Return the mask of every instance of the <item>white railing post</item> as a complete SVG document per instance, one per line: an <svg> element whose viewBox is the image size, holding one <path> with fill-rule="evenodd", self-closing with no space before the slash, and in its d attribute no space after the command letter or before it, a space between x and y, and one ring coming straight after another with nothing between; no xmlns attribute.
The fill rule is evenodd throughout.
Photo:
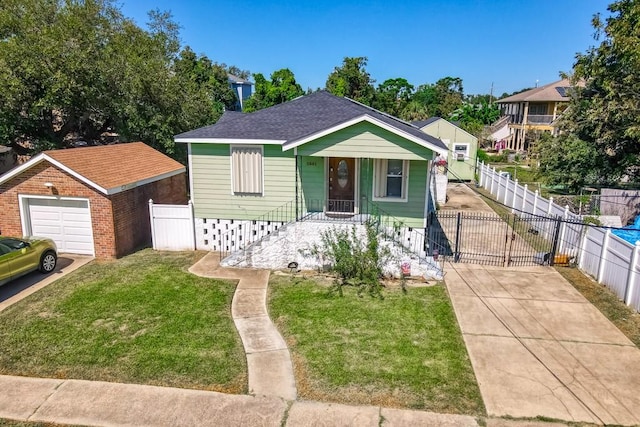
<svg viewBox="0 0 640 427"><path fill-rule="evenodd" d="M196 250L196 233L195 226L194 209L193 204L191 199L189 199L188 204L189 218L189 222L191 229L191 246L192 250Z"/></svg>
<svg viewBox="0 0 640 427"><path fill-rule="evenodd" d="M539 190L536 190L534 194L533 210L532 214L537 215L537 209L539 193Z"/></svg>
<svg viewBox="0 0 640 427"><path fill-rule="evenodd" d="M506 175L505 177L505 191L504 195L503 202L505 206L508 206L508 202L509 184L510 180Z"/></svg>
<svg viewBox="0 0 640 427"><path fill-rule="evenodd" d="M153 200L149 199L148 203L149 207L150 222L151 228L152 243L152 247L155 251L156 249L156 237L154 220L153 205Z"/></svg>
<svg viewBox="0 0 640 427"><path fill-rule="evenodd" d="M553 197L550 197L547 211L547 215L550 216L551 214L552 209L553 205Z"/></svg>
<svg viewBox="0 0 640 427"><path fill-rule="evenodd" d="M526 202L528 194L528 184L525 184L524 187L523 194L522 205L521 209L523 213L525 212L526 208Z"/></svg>
<svg viewBox="0 0 640 427"><path fill-rule="evenodd" d="M484 172L484 162L480 162L480 164L478 168L479 172L478 177L478 185L479 187L483 187L483 183L485 175Z"/></svg>
<svg viewBox="0 0 640 427"><path fill-rule="evenodd" d="M631 259L630 270L626 286L625 293L625 303L630 306L636 292L636 280L638 275L636 267L638 263L640 255L640 241L636 241Z"/></svg>
<svg viewBox="0 0 640 427"><path fill-rule="evenodd" d="M601 247L600 260L598 268L597 281L602 284L604 273L604 271L607 259L606 255L607 255L610 238L611 234L611 230L607 229L602 246Z"/></svg>
<svg viewBox="0 0 640 427"><path fill-rule="evenodd" d="M569 211L569 206L567 205L566 204L565 209L563 216L563 220L561 224L560 241L559 248L558 250L561 254L564 249L566 234L566 230L567 226L566 221L568 219Z"/></svg>
<svg viewBox="0 0 640 427"><path fill-rule="evenodd" d="M493 196L494 185L495 179L495 167L493 167L492 170L490 192Z"/></svg>
<svg viewBox="0 0 640 427"><path fill-rule="evenodd" d="M587 252L587 245L589 241L588 236L590 228L586 225L582 226L585 227L584 232L584 236L583 234L578 259L578 267L583 270L584 263L584 259L585 255Z"/></svg>
<svg viewBox="0 0 640 427"><path fill-rule="evenodd" d="M517 178L514 182L513 194L512 203L512 213L515 213L516 202L517 196L518 182Z"/></svg>

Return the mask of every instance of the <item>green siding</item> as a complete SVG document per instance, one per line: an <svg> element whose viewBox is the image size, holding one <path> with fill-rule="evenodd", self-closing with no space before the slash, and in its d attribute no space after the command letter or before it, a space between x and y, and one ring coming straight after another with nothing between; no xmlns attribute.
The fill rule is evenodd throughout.
<svg viewBox="0 0 640 427"><path fill-rule="evenodd" d="M244 219L254 219L295 199L295 161L293 152L283 152L280 145L264 145L263 169L264 179L262 196L248 195L233 195L231 189L231 177L230 144L192 144L191 171L193 183L193 199L195 216L199 218Z"/></svg>
<svg viewBox="0 0 640 427"><path fill-rule="evenodd" d="M371 203L380 208L383 212L400 220L407 226L414 227L423 227L426 198L426 194L427 172L429 163L425 161L410 161L408 183L408 195L407 202L384 202L376 201ZM368 159L361 160L360 171L360 186L361 200L372 200L373 186L373 161Z"/></svg>
<svg viewBox="0 0 640 427"><path fill-rule="evenodd" d="M422 160L432 160L432 151L386 130L367 122L361 122L302 145L298 149L298 154L306 156L327 157L379 158L384 159Z"/></svg>
<svg viewBox="0 0 640 427"><path fill-rule="evenodd" d="M477 138L449 122L445 120L438 120L422 128L425 133L443 140L449 140L449 151L447 159L449 172L447 177L452 180L473 180L474 178L478 144ZM458 143L469 143L469 159L464 161L457 161L453 156L453 144Z"/></svg>
<svg viewBox="0 0 640 427"><path fill-rule="evenodd" d="M299 156L298 164L300 181L299 180L301 200L304 202L302 209L306 209L309 211L322 211L323 203L326 192L325 163L325 159L323 158L304 156Z"/></svg>

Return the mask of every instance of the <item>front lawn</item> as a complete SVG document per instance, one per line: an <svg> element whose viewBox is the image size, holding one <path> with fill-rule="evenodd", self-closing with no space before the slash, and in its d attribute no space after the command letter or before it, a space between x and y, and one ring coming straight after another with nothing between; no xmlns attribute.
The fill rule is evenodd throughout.
<svg viewBox="0 0 640 427"><path fill-rule="evenodd" d="M98 380L204 389L235 393L246 393L246 361L241 342L230 315L230 306L235 287L233 283L194 276L186 271L203 253L156 252L145 250L116 261L94 261L10 307L0 314L0 373L13 375Z"/></svg>
<svg viewBox="0 0 640 427"><path fill-rule="evenodd" d="M441 412L483 415L484 409L477 383L445 288L441 285L422 288L409 288L405 295L400 288L387 288L383 291L384 299L380 300L369 296L357 297L353 288L346 287L344 297L329 295L327 286L310 279L294 279L272 275L270 286L270 314L287 340L293 357L299 396L305 399L410 408Z"/></svg>

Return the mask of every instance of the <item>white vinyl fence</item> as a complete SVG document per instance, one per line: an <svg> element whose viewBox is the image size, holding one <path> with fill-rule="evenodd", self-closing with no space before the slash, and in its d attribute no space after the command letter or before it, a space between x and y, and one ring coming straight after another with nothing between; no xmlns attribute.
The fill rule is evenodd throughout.
<svg viewBox="0 0 640 427"><path fill-rule="evenodd" d="M579 268L613 291L620 299L637 311L640 311L640 241L634 245L612 234L611 229L584 224L581 217L570 212L568 207L560 207L553 202L553 197L548 200L540 196L537 191L533 192L528 189L526 184L522 185L483 163L478 163L479 185L490 192L498 201L511 208L516 215L529 214L562 219L558 240L557 253L576 258ZM553 240L549 230L538 229L532 232L543 234L548 240Z"/></svg>
<svg viewBox="0 0 640 427"><path fill-rule="evenodd" d="M153 245L153 249L158 250L169 250L173 251L190 250L195 250L195 226L193 212L193 207L191 201L186 205L176 205L154 204L153 200L149 200L149 208Z"/></svg>

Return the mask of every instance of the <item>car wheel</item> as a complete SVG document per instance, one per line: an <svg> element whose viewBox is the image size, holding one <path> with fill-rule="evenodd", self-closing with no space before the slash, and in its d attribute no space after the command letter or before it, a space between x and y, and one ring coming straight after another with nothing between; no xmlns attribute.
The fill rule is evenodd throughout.
<svg viewBox="0 0 640 427"><path fill-rule="evenodd" d="M39 268L42 273L50 273L55 269L57 261L57 255L52 251L48 251L43 254L41 259Z"/></svg>

